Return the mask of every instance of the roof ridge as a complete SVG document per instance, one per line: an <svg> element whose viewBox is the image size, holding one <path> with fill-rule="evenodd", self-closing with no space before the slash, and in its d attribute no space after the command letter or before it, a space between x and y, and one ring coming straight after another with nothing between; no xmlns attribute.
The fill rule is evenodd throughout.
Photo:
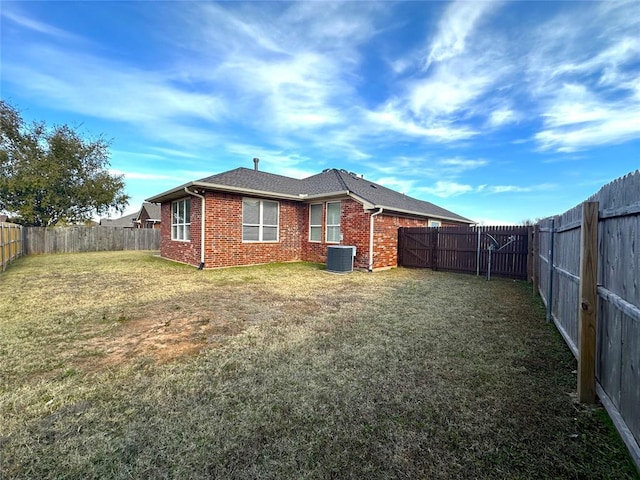
<svg viewBox="0 0 640 480"><path fill-rule="evenodd" d="M337 177L340 183L344 188L346 191L350 191L346 183L342 177L342 170L340 170L335 168L331 169L333 170Z"/></svg>

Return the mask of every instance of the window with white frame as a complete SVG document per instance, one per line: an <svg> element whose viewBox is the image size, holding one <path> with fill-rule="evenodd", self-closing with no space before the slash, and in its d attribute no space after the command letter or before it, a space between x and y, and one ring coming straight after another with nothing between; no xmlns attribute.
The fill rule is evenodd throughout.
<svg viewBox="0 0 640 480"><path fill-rule="evenodd" d="M441 227L441 222L436 220L429 220L428 225L430 227Z"/></svg>
<svg viewBox="0 0 640 480"><path fill-rule="evenodd" d="M185 241L190 241L190 199L183 199L172 202L171 236L172 240Z"/></svg>
<svg viewBox="0 0 640 480"><path fill-rule="evenodd" d="M321 242L322 224L322 204L310 204L309 207L309 240L313 242Z"/></svg>
<svg viewBox="0 0 640 480"><path fill-rule="evenodd" d="M261 200L249 198L243 198L242 222L243 234L243 241L248 242L274 242L278 241L279 235L279 203L274 201Z"/></svg>
<svg viewBox="0 0 640 480"><path fill-rule="evenodd" d="M341 202L330 202L326 204L326 242L332 242L339 243L341 234L340 229L340 224Z"/></svg>

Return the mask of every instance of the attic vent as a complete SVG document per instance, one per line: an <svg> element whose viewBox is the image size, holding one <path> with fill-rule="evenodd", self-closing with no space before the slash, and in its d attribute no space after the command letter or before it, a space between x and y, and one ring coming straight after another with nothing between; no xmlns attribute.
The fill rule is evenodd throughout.
<svg viewBox="0 0 640 480"><path fill-rule="evenodd" d="M328 168L327 168L323 170L322 169L322 173L325 173L330 171L332 169Z"/></svg>
<svg viewBox="0 0 640 480"><path fill-rule="evenodd" d="M375 189L377 189L377 186L372 184L370 186Z"/></svg>

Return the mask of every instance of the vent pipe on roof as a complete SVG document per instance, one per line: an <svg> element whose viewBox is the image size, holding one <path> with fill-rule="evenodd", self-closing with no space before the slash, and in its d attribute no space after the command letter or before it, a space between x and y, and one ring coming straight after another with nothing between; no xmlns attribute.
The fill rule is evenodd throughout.
<svg viewBox="0 0 640 480"><path fill-rule="evenodd" d="M254 166L254 170L257 171L258 171L259 158L253 158Z"/></svg>

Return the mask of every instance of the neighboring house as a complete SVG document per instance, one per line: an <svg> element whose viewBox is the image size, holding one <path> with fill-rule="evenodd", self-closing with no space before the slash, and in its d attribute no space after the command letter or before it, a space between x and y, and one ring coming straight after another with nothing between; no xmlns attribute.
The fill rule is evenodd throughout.
<svg viewBox="0 0 640 480"><path fill-rule="evenodd" d="M135 228L148 228L159 229L161 225L161 209L159 204L156 204L147 202L143 202L141 209L138 213L137 217L134 220Z"/></svg>
<svg viewBox="0 0 640 480"><path fill-rule="evenodd" d="M210 268L292 261L326 262L327 246L343 244L357 247L353 267L372 270L397 266L397 231L399 227L422 226L467 225L475 222L433 204L410 197L372 182L345 170L329 169L303 180L258 171L256 158L256 169L239 168L187 183L152 197L147 201L161 204L161 257L205 268Z"/></svg>
<svg viewBox="0 0 640 480"><path fill-rule="evenodd" d="M138 212L132 214L126 215L116 219L100 219L99 226L115 227L120 227L133 228L134 224L133 222L138 217Z"/></svg>
<svg viewBox="0 0 640 480"><path fill-rule="evenodd" d="M138 212L115 219L100 219L100 226L136 228L152 228L156 229L160 228L161 217L160 212L161 212L160 205L147 202L143 202L141 208Z"/></svg>

